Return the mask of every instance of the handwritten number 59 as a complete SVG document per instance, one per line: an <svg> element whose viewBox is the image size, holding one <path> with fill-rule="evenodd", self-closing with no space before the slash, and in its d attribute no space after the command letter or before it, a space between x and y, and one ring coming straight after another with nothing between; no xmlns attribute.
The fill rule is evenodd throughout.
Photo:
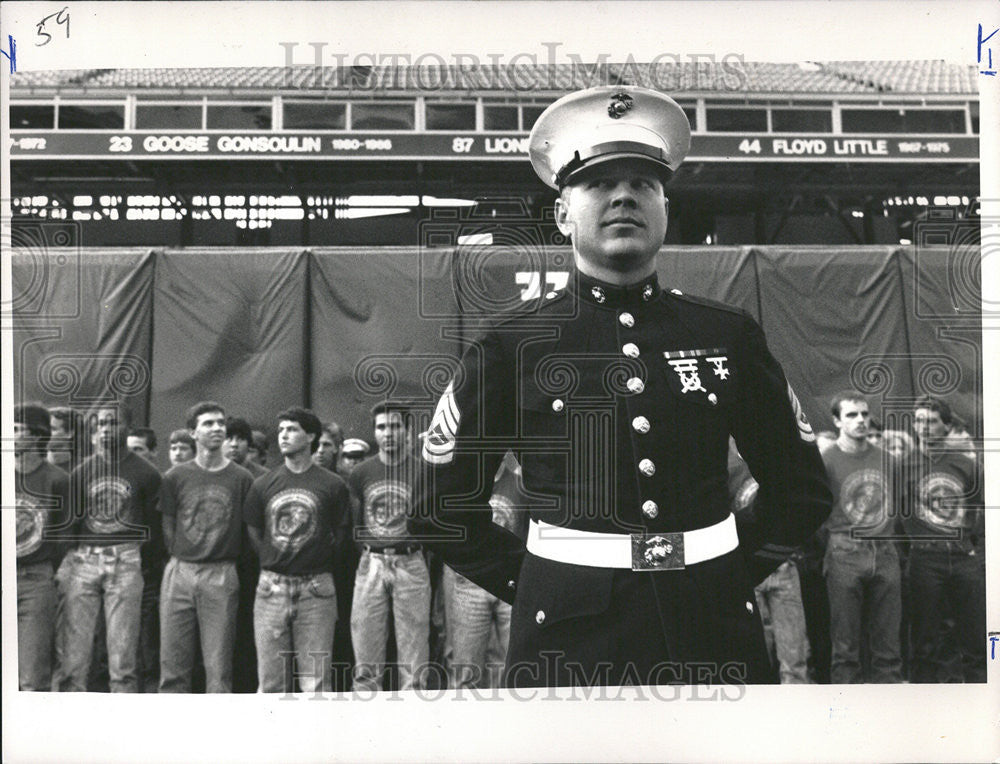
<svg viewBox="0 0 1000 764"><path fill-rule="evenodd" d="M70 37L70 18L67 6L62 9L58 12L45 17L41 21L36 24L37 30L36 36L40 38L45 37L44 41L35 43L36 47L41 47L52 41L52 35L45 31L45 25L50 19L55 18L55 22L61 25L65 25L65 35L67 39Z"/></svg>

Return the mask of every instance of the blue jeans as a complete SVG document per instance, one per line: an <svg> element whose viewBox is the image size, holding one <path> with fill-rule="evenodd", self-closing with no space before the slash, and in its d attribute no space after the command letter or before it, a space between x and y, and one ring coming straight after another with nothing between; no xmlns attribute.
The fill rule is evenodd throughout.
<svg viewBox="0 0 1000 764"><path fill-rule="evenodd" d="M366 552L361 557L356 577L351 618L351 631L356 661L354 682L356 687L374 691L380 689L384 670L390 613L394 620L399 662L400 689L424 688L426 680L419 668L427 664L429 656L431 590L429 572L423 554L419 551L402 555Z"/></svg>
<svg viewBox="0 0 1000 764"><path fill-rule="evenodd" d="M17 624L19 689L23 691L49 691L52 683L52 668L54 644L56 605L56 593L52 562L45 561L17 567Z"/></svg>
<svg viewBox="0 0 1000 764"><path fill-rule="evenodd" d="M144 584L141 605L138 658L139 693L154 693L158 691L160 668L160 630L159 607L163 568L157 564L151 564L147 562L142 569Z"/></svg>
<svg viewBox="0 0 1000 764"><path fill-rule="evenodd" d="M258 664L259 692L293 692L296 677L302 692L326 691L330 689L332 655L331 651L337 615L336 591L331 573L323 573L312 576L287 576L266 570L261 570L254 606L254 630Z"/></svg>
<svg viewBox="0 0 1000 764"><path fill-rule="evenodd" d="M502 673L510 631L511 606L457 573L449 567L444 568L444 584L446 612L446 626L451 654L450 679L452 688L483 688L498 685ZM495 639L498 655L490 656L491 644Z"/></svg>
<svg viewBox="0 0 1000 764"><path fill-rule="evenodd" d="M755 588L755 595L764 628L768 651L776 656L779 666L781 684L811 684L808 674L809 645L798 570L792 561L786 561Z"/></svg>
<svg viewBox="0 0 1000 764"><path fill-rule="evenodd" d="M62 607L57 628L56 651L59 668L53 684L53 691L85 691L91 661L96 620L102 602L104 607L111 692L137 692L137 658L143 585L139 547L136 542L103 546L81 545L66 556L56 575L62 599Z"/></svg>
<svg viewBox="0 0 1000 764"><path fill-rule="evenodd" d="M206 692L211 693L227 693L232 691L233 650L239 587L235 561L196 563L171 558L165 567L160 598L160 692L190 692L196 652L196 642L199 638L206 679Z"/></svg>
<svg viewBox="0 0 1000 764"><path fill-rule="evenodd" d="M984 638L986 631L985 602L985 556L981 549L971 551L967 545L943 541L912 541L909 562L909 592L912 654L911 681L915 683L933 683L942 681L938 653L941 624L947 614L954 619L953 633L961 657L962 673L965 682L985 682L987 677Z"/></svg>
<svg viewBox="0 0 1000 764"><path fill-rule="evenodd" d="M870 651L870 681L877 683L897 683L902 681L900 640L901 598L901 574L899 558L894 541L853 539L847 534L835 533L830 536L824 562L824 569L830 606L830 623L832 647L831 682L835 684L859 683L864 680L860 657L861 640L866 638ZM867 625L867 634L862 634L862 622Z"/></svg>

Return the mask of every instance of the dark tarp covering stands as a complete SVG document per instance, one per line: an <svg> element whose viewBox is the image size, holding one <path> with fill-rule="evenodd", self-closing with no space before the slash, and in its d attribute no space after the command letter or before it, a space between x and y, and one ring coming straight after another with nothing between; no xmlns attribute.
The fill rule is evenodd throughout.
<svg viewBox="0 0 1000 764"><path fill-rule="evenodd" d="M133 407L138 422L145 422L148 414L152 351L152 294L156 256L148 250L117 249L97 251L74 249L16 251L12 257L12 304L3 308L14 312L13 352L14 400L40 401L50 405L70 405L85 410L97 403L124 399Z"/></svg>
<svg viewBox="0 0 1000 764"><path fill-rule="evenodd" d="M759 291L753 251L748 247L707 247L668 248L662 251L658 261L658 275L661 286L666 289L677 289L686 294L696 295L742 308L760 321Z"/></svg>
<svg viewBox="0 0 1000 764"><path fill-rule="evenodd" d="M342 424L348 436L371 438L368 408L388 396L413 404L425 423L463 345L482 322L505 310L529 310L561 281L571 259L569 249L531 245L520 250L510 247L413 248L110 250L20 250L13 256L14 366L18 399L87 408L102 396L123 395L164 441L171 430L183 426L185 409L198 400L212 399L272 432L276 413L288 405L306 405ZM658 266L662 286L740 306L759 319L815 430L832 428L826 400L836 391L853 385L870 394L875 416L897 417L900 427L915 396L924 392L943 396L967 421L972 434L981 434L980 274L977 248L811 247L664 247ZM160 448L160 467L167 466L166 448Z"/></svg>
<svg viewBox="0 0 1000 764"><path fill-rule="evenodd" d="M217 400L230 414L269 424L277 413L289 405L300 405L308 394L305 350L310 333L307 321L307 283L308 257L302 250L183 250L160 252L155 275L152 406L151 426L164 438L171 430L185 426L185 410L199 400Z"/></svg>
<svg viewBox="0 0 1000 764"><path fill-rule="evenodd" d="M903 248L896 253L905 305L910 354L910 371L915 390L944 398L966 421L971 434L981 434L982 373L982 312L996 313L1000 308L995 303L982 306L981 287L980 250L977 245L969 248Z"/></svg>
<svg viewBox="0 0 1000 764"><path fill-rule="evenodd" d="M907 363L906 317L893 248L878 247L852 248L803 248L777 247L753 250L761 293L761 321L772 352L780 361L814 429L835 431L828 405L829 397L840 389L853 388L872 393L870 366L875 358L897 382L899 394L912 396ZM872 416L880 416L879 396L871 395Z"/></svg>
<svg viewBox="0 0 1000 764"><path fill-rule="evenodd" d="M450 276L450 250L423 250L319 249L311 251L310 290L311 327L309 343L311 406L323 420L336 419L350 436L371 438L370 407L379 400L392 399L428 412L428 419L450 378L458 350L459 311Z"/></svg>

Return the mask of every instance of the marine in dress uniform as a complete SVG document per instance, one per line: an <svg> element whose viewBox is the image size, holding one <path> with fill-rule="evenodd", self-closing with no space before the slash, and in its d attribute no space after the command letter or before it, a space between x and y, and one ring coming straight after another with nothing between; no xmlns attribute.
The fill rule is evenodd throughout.
<svg viewBox="0 0 1000 764"><path fill-rule="evenodd" d="M546 294L535 312L499 319L467 347L457 372L438 405L421 454L426 465L409 524L453 569L513 605L505 681L508 686L773 682L754 596L750 557L770 559L773 569L816 530L829 513L831 498L814 435L758 324L742 310L660 287L654 269L667 221L663 186L689 151L690 127L681 107L662 93L633 87L599 87L571 94L552 104L538 119L530 137L530 160L543 182L560 191L555 220L573 242L576 269L566 290ZM527 543L491 521L488 501L496 468L509 448L518 458L531 505ZM757 512L738 529L728 503L727 458L730 434L760 485Z"/></svg>

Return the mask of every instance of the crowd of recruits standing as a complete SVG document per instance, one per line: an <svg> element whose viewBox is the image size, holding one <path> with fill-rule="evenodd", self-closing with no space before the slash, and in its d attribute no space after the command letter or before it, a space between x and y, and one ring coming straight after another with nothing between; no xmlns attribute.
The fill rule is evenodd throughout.
<svg viewBox="0 0 1000 764"><path fill-rule="evenodd" d="M18 537L19 686L23 690L80 691L102 689L102 667L111 692L280 691L361 688L487 685L503 661L510 608L450 576L443 591L441 570L406 533L405 515L411 499L414 442L407 412L380 404L371 411L376 453L362 439L345 440L335 422L324 425L309 409L291 408L277 416L277 444L283 462L270 470L263 466L267 440L215 402L202 402L189 409L187 427L170 433L170 469L162 476L150 463L156 456L155 432L132 426L130 410L121 406L95 409L89 422L71 409L21 405L15 412ZM438 667L446 661L454 670L450 677L427 667L432 650ZM387 647L399 657L396 671L387 671ZM514 514L501 508L497 518L510 524ZM509 508L517 499L497 497L498 507ZM512 473L497 486L513 491Z"/></svg>
<svg viewBox="0 0 1000 764"><path fill-rule="evenodd" d="M371 413L376 454L360 439L344 439L336 423L322 424L310 411L292 407L277 417L281 466L266 469L266 437L213 402L192 406L187 427L170 433L170 469L162 478L150 464L158 446L152 429L131 427L127 408L98 409L90 426L72 409L27 405L16 408L19 668L21 690L102 690L102 668L111 691L269 691L384 687L388 651L399 658L394 685L406 689L435 683L475 688L497 683L509 631L510 607L426 555L406 530L405 517L414 476L413 441L405 412L378 405ZM836 504L815 545L825 586L822 608L828 630L818 642L829 649L832 683L985 681L985 662L979 650L985 615L981 461L945 401L924 397L913 408L913 433L879 433L864 395L848 390L833 397L830 416L838 432L819 439ZM756 590L781 681L794 684L826 677L810 653L806 610L817 610L801 573L807 553L781 564ZM504 463L492 501L495 521L519 533L516 464ZM729 481L735 512L752 511L754 481L733 448ZM451 665L448 678L417 670L433 659ZM301 656L291 670L279 656L290 651Z"/></svg>
<svg viewBox="0 0 1000 764"><path fill-rule="evenodd" d="M755 590L782 683L887 683L986 682L986 656L981 644L985 628L985 573L982 458L964 426L945 401L929 396L918 397L909 413L912 431L884 430L872 419L868 399L858 391L844 390L830 398L830 418L837 431L820 431L816 436L834 498L833 511L811 542L777 567ZM752 511L756 483L734 447L730 452L730 488L736 515Z"/></svg>

